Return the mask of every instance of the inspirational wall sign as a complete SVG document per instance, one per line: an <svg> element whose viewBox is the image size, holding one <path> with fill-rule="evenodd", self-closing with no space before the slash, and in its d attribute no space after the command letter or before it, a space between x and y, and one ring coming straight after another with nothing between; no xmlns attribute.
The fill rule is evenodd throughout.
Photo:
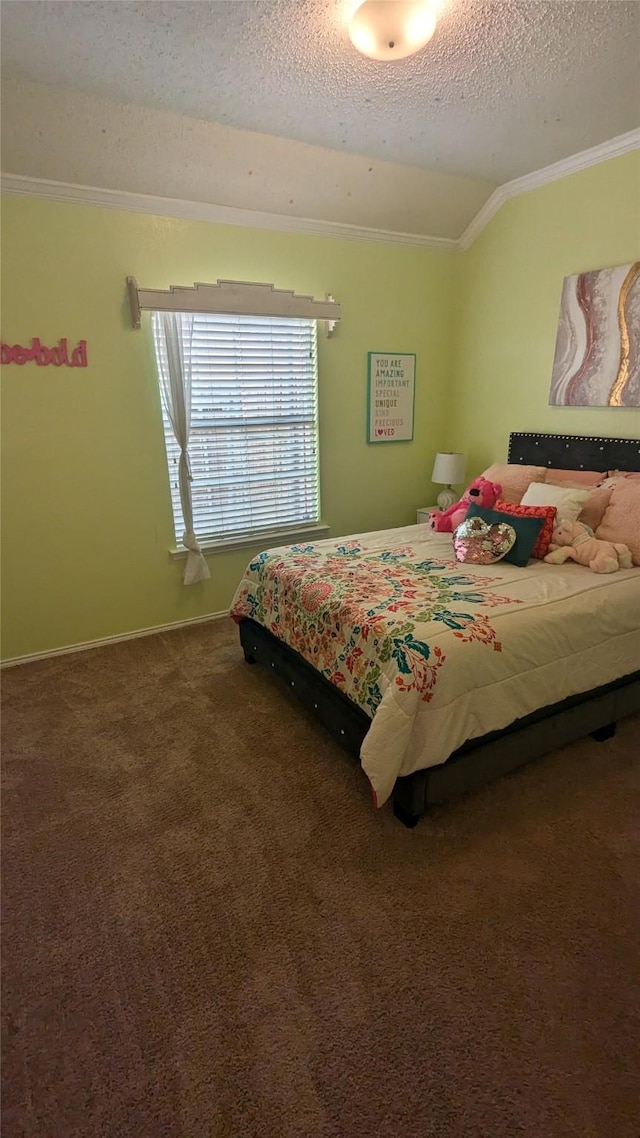
<svg viewBox="0 0 640 1138"><path fill-rule="evenodd" d="M369 352L368 360L368 442L388 442L411 441L413 436L415 373L416 354Z"/></svg>
<svg viewBox="0 0 640 1138"><path fill-rule="evenodd" d="M34 362L39 366L49 366L87 367L87 340L80 340L74 349L69 350L67 338L61 338L55 347L48 347L42 344L39 337L31 338L31 343L29 347L18 344L10 345L4 342L0 344L1 363L5 365L14 363L21 366L29 362Z"/></svg>

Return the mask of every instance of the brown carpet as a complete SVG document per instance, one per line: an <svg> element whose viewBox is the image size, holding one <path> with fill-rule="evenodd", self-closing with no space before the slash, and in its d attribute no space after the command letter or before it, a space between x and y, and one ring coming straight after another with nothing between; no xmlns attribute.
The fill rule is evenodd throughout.
<svg viewBox="0 0 640 1138"><path fill-rule="evenodd" d="M223 621L11 669L3 673L4 863L3 1138L401 1138L636 1138L638 1131L638 791L636 718L622 723L615 740L575 744L434 813L411 832L394 820L390 808L374 811L363 773L263 670L244 664L233 624Z"/></svg>

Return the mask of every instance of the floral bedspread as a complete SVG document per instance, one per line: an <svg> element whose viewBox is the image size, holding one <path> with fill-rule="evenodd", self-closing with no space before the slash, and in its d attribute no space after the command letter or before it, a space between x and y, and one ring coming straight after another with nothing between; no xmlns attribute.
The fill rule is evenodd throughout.
<svg viewBox="0 0 640 1138"><path fill-rule="evenodd" d="M455 560L418 559L410 546L376 552L355 541L348 541L324 552L314 545L292 546L288 551L263 552L249 564L248 573L233 601L232 614L235 618L250 617L294 649L371 716L375 715L386 684L393 683L399 691L416 691L424 702L431 701L447 656L432 635L426 639L426 624L447 626L464 644L476 640L499 652L502 648L486 611L507 601L492 591L490 579L466 574Z"/></svg>
<svg viewBox="0 0 640 1138"><path fill-rule="evenodd" d="M515 708L519 682L525 691L531 669L530 628L543 624L538 611L552 584L564 594L558 567L535 565L533 573L503 562L491 566L461 565L454 559L450 535L435 535L424 525L330 541L265 550L249 563L230 608L233 619L251 618L289 645L373 719L360 754L378 806L389 796L397 775L442 762L465 740L505 725L527 710ZM534 707L562 698L553 685ZM556 657L560 651L553 635L542 631L543 652L549 639ZM501 684L510 685L507 702L496 696ZM525 609L515 627L504 618ZM502 652L505 631L512 645L512 654ZM560 613L555 609L552 627L555 631ZM587 572L589 586L595 576Z"/></svg>

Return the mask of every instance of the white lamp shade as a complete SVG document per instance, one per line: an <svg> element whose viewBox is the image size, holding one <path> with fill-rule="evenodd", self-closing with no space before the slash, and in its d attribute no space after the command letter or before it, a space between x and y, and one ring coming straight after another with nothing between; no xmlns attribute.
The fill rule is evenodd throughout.
<svg viewBox="0 0 640 1138"><path fill-rule="evenodd" d="M440 452L436 454L432 475L432 482L445 485L456 484L463 482L465 477L465 462L464 455L459 452Z"/></svg>
<svg viewBox="0 0 640 1138"><path fill-rule="evenodd" d="M364 0L353 14L348 25L349 35L354 46L363 54L377 60L391 60L404 58L416 52L426 45L434 34L437 18L435 0Z"/></svg>

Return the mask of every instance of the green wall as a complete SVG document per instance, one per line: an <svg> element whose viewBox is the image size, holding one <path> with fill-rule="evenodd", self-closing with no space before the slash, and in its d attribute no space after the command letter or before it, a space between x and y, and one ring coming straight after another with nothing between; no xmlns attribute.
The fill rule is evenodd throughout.
<svg viewBox="0 0 640 1138"><path fill-rule="evenodd" d="M8 365L2 368L3 621L2 654L4 660L225 610L251 550L208 556L212 580L185 589L181 583L183 564L168 557L173 535L157 385L146 316L143 332L131 330L124 279L130 273L148 288L225 278L265 281L319 297L330 291L341 303L343 318L334 339L319 338L322 515L336 535L412 523L416 508L435 500L429 477L434 452L445 447L466 452L468 476L505 457L510 430L640 436L640 410L549 408L548 391L563 276L640 258L640 152L635 151L507 201L466 254L237 228L8 196L3 201L2 340L12 343L88 340L88 369ZM365 437L367 351L417 352L415 435L412 443L367 445Z"/></svg>
<svg viewBox="0 0 640 1138"><path fill-rule="evenodd" d="M457 264L455 343L452 377L448 447L468 454L468 474L476 474L493 461L505 461L509 433L514 430L627 437L640 437L640 411L628 409L549 407L548 398L563 277L582 271L640 260L640 151L634 151L507 201Z"/></svg>
<svg viewBox="0 0 640 1138"><path fill-rule="evenodd" d="M430 464L444 437L455 259L448 253L424 249L252 230L10 196L3 198L2 340L26 345L35 336L49 346L65 335L71 343L87 339L89 367L82 369L10 365L2 367L3 478L2 656L4 660L225 610L251 550L208 556L212 580L186 588L180 583L184 563L172 561L167 553L174 540L157 388L148 325L140 333L131 329L125 296L125 276L132 274L147 288L227 278L264 281L322 298L328 290L341 302L343 319L333 339L319 338L322 515L335 535L412 523L418 506L431 502ZM367 445L365 436L367 351L417 352L415 435L412 443Z"/></svg>

